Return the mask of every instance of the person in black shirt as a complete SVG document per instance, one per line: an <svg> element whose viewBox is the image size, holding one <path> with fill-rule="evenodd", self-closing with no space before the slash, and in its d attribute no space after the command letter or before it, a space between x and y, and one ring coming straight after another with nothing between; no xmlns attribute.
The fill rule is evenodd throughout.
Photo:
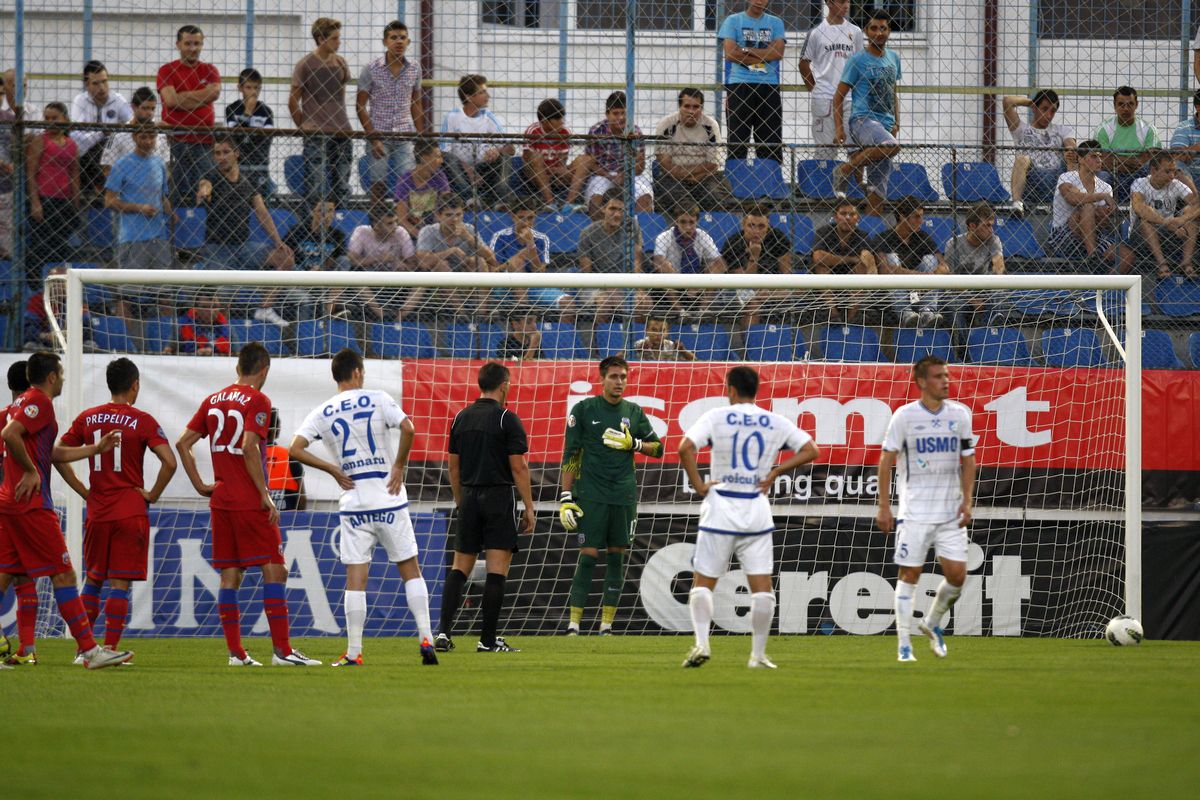
<svg viewBox="0 0 1200 800"><path fill-rule="evenodd" d="M518 314L509 318L509 329L508 336L502 340L497 349L497 356L502 359L523 360L531 360L541 357L540 347L541 337L537 322L534 318L526 314Z"/></svg>
<svg viewBox="0 0 1200 800"><path fill-rule="evenodd" d="M231 128L267 129L275 127L273 110L259 99L262 83L262 76L256 69L248 68L239 73L238 88L241 95L240 99L226 106L225 117L226 125ZM240 164L241 170L260 194L265 196L272 193L274 188L269 176L269 158L271 143L271 136L245 133L237 136L238 145L242 155Z"/></svg>
<svg viewBox="0 0 1200 800"><path fill-rule="evenodd" d="M792 270L792 244L787 234L771 226L767 209L759 204L745 210L741 232L728 238L720 252L730 274L790 274ZM741 325L746 326L759 322L763 313L780 313L788 309L790 292L742 289L737 292L737 298L742 306Z"/></svg>
<svg viewBox="0 0 1200 800"><path fill-rule="evenodd" d="M813 247L811 271L815 274L873 274L877 272L875 258L868 237L857 227L861 217L859 210L854 201L843 199L838 201L832 223L816 230ZM859 308L852 293L827 291L823 293L831 322L842 321L844 307L846 321L852 321L857 317Z"/></svg>
<svg viewBox="0 0 1200 800"><path fill-rule="evenodd" d="M434 642L435 651L444 652L454 649L451 633L467 580L480 551L485 553L487 576L483 594L481 634L477 652L517 652L496 634L511 557L518 548L518 533L531 533L534 526L534 510L529 470L525 455L528 450L527 435L519 418L504 407L510 387L510 370L492 361L481 367L477 380L482 396L456 416L450 429L448 472L457 510L453 563L445 580L439 630ZM525 511L517 522L514 488L520 492Z"/></svg>
<svg viewBox="0 0 1200 800"><path fill-rule="evenodd" d="M924 207L918 198L904 197L895 206L896 223L893 228L879 235L871 241L879 274L907 275L930 274L949 274L949 269L933 238L923 229ZM897 290L892 293L892 308L899 317L901 326L933 327L943 319L937 312L938 299L935 291L918 292Z"/></svg>

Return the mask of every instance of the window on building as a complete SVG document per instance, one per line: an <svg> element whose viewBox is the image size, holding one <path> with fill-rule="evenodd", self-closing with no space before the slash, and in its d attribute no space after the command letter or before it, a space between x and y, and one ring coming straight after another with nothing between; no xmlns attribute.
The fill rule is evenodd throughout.
<svg viewBox="0 0 1200 800"><path fill-rule="evenodd" d="M559 0L482 0L482 22L486 25L496 25L519 28L536 29L554 29L558 27Z"/></svg>
<svg viewBox="0 0 1200 800"><path fill-rule="evenodd" d="M693 0L639 0L637 7L636 29L640 31L691 31L693 26ZM629 4L623 0L576 0L576 27L581 30L624 30L626 26L626 10Z"/></svg>
<svg viewBox="0 0 1200 800"><path fill-rule="evenodd" d="M1039 37L1051 39L1084 39L1179 40L1181 36L1182 0L1139 0L1135 2L1118 2L1114 0L1040 0L1038 17Z"/></svg>

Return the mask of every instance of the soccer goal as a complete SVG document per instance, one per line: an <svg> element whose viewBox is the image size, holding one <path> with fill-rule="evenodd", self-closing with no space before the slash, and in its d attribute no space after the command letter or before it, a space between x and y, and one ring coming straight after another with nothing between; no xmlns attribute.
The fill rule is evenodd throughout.
<svg viewBox="0 0 1200 800"><path fill-rule="evenodd" d="M513 375L508 404L527 429L538 524L514 559L502 629L509 634L553 633L562 627L579 545L560 525L556 511L564 433L573 404L600 391L598 361L622 353L631 365L626 398L642 407L665 446L662 459L637 458L638 509L615 628L627 634L688 631L687 589L698 508L675 455L683 432L705 410L726 403L721 383L730 365L749 364L760 372L759 404L791 418L814 436L822 454L815 464L773 485L779 633L883 633L893 625L891 538L874 528L879 448L891 410L916 397L910 365L929 352L951 363L952 396L973 410L979 469L966 587L947 628L955 634L1096 637L1115 613L1141 614L1140 280L1135 277L1059 276L598 275L594 274L136 271L70 270L47 289L48 308L64 332L67 373L64 424L82 409L107 399L102 371L112 357L127 354L142 370L139 406L156 416L173 442L205 394L234 381L234 354L247 341L262 341L275 356L265 390L280 414L279 443L286 447L303 416L336 392L328 367L330 354L348 346L367 356L367 385L393 392L418 429L406 480L435 618L447 560L453 503L445 467L448 428L455 414L477 396L476 373L485 359L503 359ZM219 635L206 506L179 472L152 513L152 577L134 593L129 632L135 635ZM293 629L299 635L340 634L344 572L333 550L338 491L331 478L310 472L303 481L306 509L283 512ZM412 629L397 574L381 563L372 569L370 635L408 634ZM736 570L718 584L716 629L747 632L749 592ZM77 559L83 520L79 499L59 492ZM584 632L595 631L604 571L602 559L584 617ZM458 625L474 626L483 577L476 574ZM919 591L932 593L938 581L929 565Z"/></svg>

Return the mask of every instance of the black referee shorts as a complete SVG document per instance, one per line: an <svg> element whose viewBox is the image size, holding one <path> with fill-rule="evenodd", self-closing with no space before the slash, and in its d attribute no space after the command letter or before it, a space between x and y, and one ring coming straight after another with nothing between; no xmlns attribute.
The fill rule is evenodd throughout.
<svg viewBox="0 0 1200 800"><path fill-rule="evenodd" d="M462 502L458 510L457 530L454 539L454 551L465 553L477 553L489 549L507 550L518 553L518 524L515 487L509 486L470 487L463 487Z"/></svg>

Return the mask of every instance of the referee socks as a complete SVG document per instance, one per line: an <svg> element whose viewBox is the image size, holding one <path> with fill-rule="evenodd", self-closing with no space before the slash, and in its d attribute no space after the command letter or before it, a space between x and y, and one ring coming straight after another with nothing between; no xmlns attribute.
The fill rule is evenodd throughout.
<svg viewBox="0 0 1200 800"><path fill-rule="evenodd" d="M439 623L439 633L452 637L452 627L462 601L462 598L467 580L467 576L462 571L451 568L448 572L443 588L442 607Z"/></svg>

